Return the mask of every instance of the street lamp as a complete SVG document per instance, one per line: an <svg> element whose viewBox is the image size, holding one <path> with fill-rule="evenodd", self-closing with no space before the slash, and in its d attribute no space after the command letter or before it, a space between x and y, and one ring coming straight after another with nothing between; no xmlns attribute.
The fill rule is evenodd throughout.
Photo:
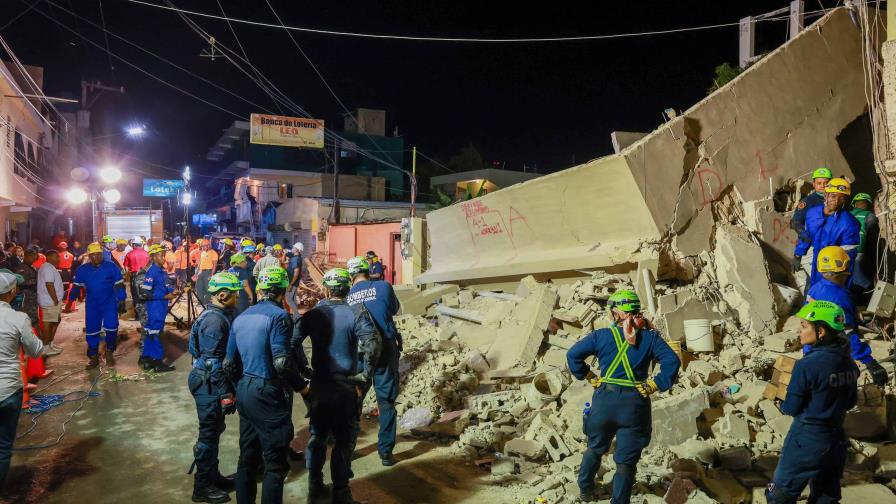
<svg viewBox="0 0 896 504"><path fill-rule="evenodd" d="M136 125L131 125L125 128L125 132L128 137L134 139L142 138L147 132L145 124L134 124Z"/></svg>
<svg viewBox="0 0 896 504"><path fill-rule="evenodd" d="M67 200L71 203L75 204L79 204L83 203L87 200L88 196L87 192L83 188L76 187L69 190L66 194Z"/></svg>
<svg viewBox="0 0 896 504"><path fill-rule="evenodd" d="M105 189L102 194L105 201L111 204L115 204L121 199L121 194L119 190L115 189Z"/></svg>
<svg viewBox="0 0 896 504"><path fill-rule="evenodd" d="M113 184L117 182L122 178L122 174L120 170L116 167L110 165L102 168L100 172L100 176L103 181L108 184Z"/></svg>

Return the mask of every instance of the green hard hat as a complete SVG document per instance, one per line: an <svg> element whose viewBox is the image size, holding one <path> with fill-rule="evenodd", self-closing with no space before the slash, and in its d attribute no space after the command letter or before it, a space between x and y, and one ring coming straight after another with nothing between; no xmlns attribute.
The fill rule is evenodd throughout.
<svg viewBox="0 0 896 504"><path fill-rule="evenodd" d="M325 272L323 279L323 283L327 288L342 287L347 287L351 285L351 276L348 270L341 268L335 268Z"/></svg>
<svg viewBox="0 0 896 504"><path fill-rule="evenodd" d="M609 299L608 307L612 308L616 308L624 312L637 312L641 310L641 303L636 293L629 290L620 290L613 293Z"/></svg>
<svg viewBox="0 0 896 504"><path fill-rule="evenodd" d="M821 178L832 179L833 175L832 171L828 168L824 167L820 167L813 171L812 175L812 179Z"/></svg>
<svg viewBox="0 0 896 504"><path fill-rule="evenodd" d="M287 272L284 268L277 266L273 266L264 269L259 275L257 283L257 289L265 290L277 287L286 288L289 284Z"/></svg>
<svg viewBox="0 0 896 504"><path fill-rule="evenodd" d="M104 235L102 238L102 242L105 243L109 243L114 242L114 240L112 236L108 235Z"/></svg>
<svg viewBox="0 0 896 504"><path fill-rule="evenodd" d="M230 263L232 265L237 265L242 262L247 260L246 256L244 254L240 253L236 253L232 255L231 254Z"/></svg>
<svg viewBox="0 0 896 504"><path fill-rule="evenodd" d="M211 293L217 292L222 289L226 289L232 291L237 291L241 289L241 283L238 277L232 273L226 272L222 272L214 275L210 278L207 291Z"/></svg>
<svg viewBox="0 0 896 504"><path fill-rule="evenodd" d="M6 273L15 276L17 285L21 285L25 280L23 276L3 267L1 270L0 268L0 273Z"/></svg>
<svg viewBox="0 0 896 504"><path fill-rule="evenodd" d="M842 308L836 304L828 301L812 301L802 307L796 315L798 317L811 322L821 321L827 323L833 330L842 331L844 328L845 315Z"/></svg>
<svg viewBox="0 0 896 504"><path fill-rule="evenodd" d="M858 201L866 201L870 203L873 203L873 199L871 195L867 193L861 192L855 195L852 200L853 204Z"/></svg>
<svg viewBox="0 0 896 504"><path fill-rule="evenodd" d="M354 276L358 274L363 273L369 272L369 264L366 258L362 256L357 256L352 258L347 261L347 269L350 275Z"/></svg>

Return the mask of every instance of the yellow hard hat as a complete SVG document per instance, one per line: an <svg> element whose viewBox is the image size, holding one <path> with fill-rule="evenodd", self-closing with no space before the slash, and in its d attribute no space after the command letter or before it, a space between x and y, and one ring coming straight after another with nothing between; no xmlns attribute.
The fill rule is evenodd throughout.
<svg viewBox="0 0 896 504"><path fill-rule="evenodd" d="M817 268L820 273L833 272L843 272L848 270L850 260L846 251L842 248L838 246L829 246L824 248L819 252L817 260Z"/></svg>
<svg viewBox="0 0 896 504"><path fill-rule="evenodd" d="M825 193L837 193L847 195L851 195L851 185L849 181L845 179L841 178L834 178L829 180L825 188Z"/></svg>
<svg viewBox="0 0 896 504"><path fill-rule="evenodd" d="M102 253L103 252L103 248L101 244L97 242L93 242L88 245L87 250L88 254L98 253Z"/></svg>
<svg viewBox="0 0 896 504"><path fill-rule="evenodd" d="M228 246L232 246L233 245L233 241L229 238L225 238L223 241L224 244Z"/></svg>
<svg viewBox="0 0 896 504"><path fill-rule="evenodd" d="M165 248L161 245L157 244L151 246L148 251L148 255L153 255L159 253L165 252Z"/></svg>
<svg viewBox="0 0 896 504"><path fill-rule="evenodd" d="M278 244L276 244L273 246L273 250L278 251L283 249L282 245Z"/></svg>
<svg viewBox="0 0 896 504"><path fill-rule="evenodd" d="M118 238L120 239L115 240L115 244L118 245L127 245L128 243L128 241L124 239Z"/></svg>

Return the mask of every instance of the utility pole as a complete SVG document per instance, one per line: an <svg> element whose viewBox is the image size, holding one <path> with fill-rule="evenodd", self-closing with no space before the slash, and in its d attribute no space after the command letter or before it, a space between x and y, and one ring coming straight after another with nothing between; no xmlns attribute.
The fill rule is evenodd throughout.
<svg viewBox="0 0 896 504"><path fill-rule="evenodd" d="M411 187L411 191L410 195L411 199L410 217L416 217L416 194L417 190L416 169L417 151L416 147L413 147L412 154L412 166Z"/></svg>
<svg viewBox="0 0 896 504"><path fill-rule="evenodd" d="M334 189L333 203L335 222L340 223L339 187L339 164L340 152L339 139L338 137L334 139L334 179L333 183Z"/></svg>

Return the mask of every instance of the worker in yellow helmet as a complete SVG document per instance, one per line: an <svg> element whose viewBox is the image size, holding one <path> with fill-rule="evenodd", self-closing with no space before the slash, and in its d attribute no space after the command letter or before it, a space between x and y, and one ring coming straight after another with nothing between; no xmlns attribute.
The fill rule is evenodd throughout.
<svg viewBox="0 0 896 504"><path fill-rule="evenodd" d="M802 258L811 248L814 254L808 287L821 280L821 276L818 270L818 253L827 246L840 246L847 252L851 264L854 263L860 241L860 225L856 219L845 207L851 192L851 183L844 178L832 178L825 187L825 201L823 205L818 205L809 209L806 214L806 224L795 248L792 264L794 273L802 269Z"/></svg>

